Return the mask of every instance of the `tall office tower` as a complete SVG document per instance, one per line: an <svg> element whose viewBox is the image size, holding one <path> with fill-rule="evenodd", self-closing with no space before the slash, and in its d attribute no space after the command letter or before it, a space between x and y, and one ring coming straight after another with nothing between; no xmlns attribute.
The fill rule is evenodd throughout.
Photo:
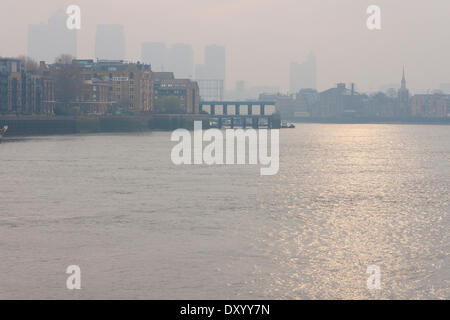
<svg viewBox="0 0 450 320"><path fill-rule="evenodd" d="M205 65L203 64L197 64L195 67L195 78L196 80L207 79L207 75Z"/></svg>
<svg viewBox="0 0 450 320"><path fill-rule="evenodd" d="M189 45L180 43L172 46L169 51L168 58L168 66L166 71L174 72L176 78L187 79L193 78L194 60L194 55L192 47Z"/></svg>
<svg viewBox="0 0 450 320"><path fill-rule="evenodd" d="M28 26L28 56L38 61L45 61L51 63L53 63L56 57L62 54L69 54L75 57L77 56L77 31L68 29L66 24L67 16L63 10L59 10L50 17L47 24L36 24Z"/></svg>
<svg viewBox="0 0 450 320"><path fill-rule="evenodd" d="M290 67L290 92L295 93L302 89L316 89L316 58L314 54L310 53L307 58L305 62L301 63L291 62Z"/></svg>
<svg viewBox="0 0 450 320"><path fill-rule="evenodd" d="M207 77L210 79L225 80L226 56L225 47L214 45L210 45L205 48L205 66Z"/></svg>
<svg viewBox="0 0 450 320"><path fill-rule="evenodd" d="M142 44L141 53L141 57L143 62L151 65L152 71L157 72L170 71L172 70L167 70L167 60L168 62L167 51L168 51L166 45L163 43L157 43L147 42Z"/></svg>
<svg viewBox="0 0 450 320"><path fill-rule="evenodd" d="M203 65L197 65L195 77L199 85L202 99L215 100L222 100L224 91L225 90L226 56L225 47L214 45L205 46L205 61Z"/></svg>
<svg viewBox="0 0 450 320"><path fill-rule="evenodd" d="M99 59L106 60L124 60L126 57L126 45L124 29L123 25L113 24L105 24L103 25L98 25L97 28L95 44L95 57Z"/></svg>

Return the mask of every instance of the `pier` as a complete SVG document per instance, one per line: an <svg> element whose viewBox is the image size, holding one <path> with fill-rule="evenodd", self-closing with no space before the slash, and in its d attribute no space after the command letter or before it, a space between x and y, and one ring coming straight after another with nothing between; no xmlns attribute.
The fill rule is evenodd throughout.
<svg viewBox="0 0 450 320"><path fill-rule="evenodd" d="M210 120L216 122L219 129L223 128L224 126L228 126L231 128L240 127L244 128L251 127L257 129L261 127L273 128L276 129L280 127L280 122L279 117L273 114L267 114L266 109L267 106L275 106L275 101L264 101L254 100L252 101L200 101L200 111L207 112L204 107L209 107L209 112ZM244 107L248 113L244 114L241 112ZM234 112L231 112L231 107L233 107ZM259 112L255 113L255 108ZM218 113L219 110L223 112Z"/></svg>

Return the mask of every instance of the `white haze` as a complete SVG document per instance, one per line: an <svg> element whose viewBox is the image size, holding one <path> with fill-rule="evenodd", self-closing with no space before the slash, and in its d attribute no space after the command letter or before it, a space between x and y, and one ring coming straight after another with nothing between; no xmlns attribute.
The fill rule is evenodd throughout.
<svg viewBox="0 0 450 320"><path fill-rule="evenodd" d="M301 62L311 50L316 53L318 66L318 87L321 91L339 82L356 82L359 90L377 90L381 85L400 82L402 66L406 65L408 86L413 89L437 89L440 83L450 82L450 18L450 0L444 0L308 0L160 0L156 1L132 0L125 1L111 0L39 0L0 0L0 56L13 56L27 53L27 25L44 22L58 9L63 9L70 4L78 4L82 10L82 26L78 40L78 56L82 58L93 58L94 52L95 28L97 24L118 23L125 25L127 44L127 59L140 60L140 48L143 41L164 42L169 45L180 42L192 44L194 50L196 63L202 63L204 46L212 43L227 46L227 82L229 88L234 87L236 80L244 80L253 85L268 85L287 89L289 85L289 62L294 61ZM366 27L367 7L373 4L380 6L382 11L382 31L369 31Z"/></svg>

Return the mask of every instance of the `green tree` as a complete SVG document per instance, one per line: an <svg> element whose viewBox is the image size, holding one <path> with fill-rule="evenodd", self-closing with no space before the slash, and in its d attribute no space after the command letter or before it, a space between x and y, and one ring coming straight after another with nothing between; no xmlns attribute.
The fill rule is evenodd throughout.
<svg viewBox="0 0 450 320"><path fill-rule="evenodd" d="M181 104L181 102L179 98L175 96L168 96L164 97L158 97L155 102L155 113L162 114L180 114L185 113L185 111Z"/></svg>

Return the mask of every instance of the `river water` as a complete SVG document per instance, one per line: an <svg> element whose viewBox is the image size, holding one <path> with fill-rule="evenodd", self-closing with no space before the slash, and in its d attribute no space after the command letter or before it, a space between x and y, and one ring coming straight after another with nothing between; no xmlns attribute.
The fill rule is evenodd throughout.
<svg viewBox="0 0 450 320"><path fill-rule="evenodd" d="M280 170L277 176L260 176L259 166L174 166L169 158L173 144L168 132L37 137L5 140L0 146L0 298L47 299L335 299L385 299L450 298L450 127L434 125L359 125L299 124L296 129L282 130L280 134ZM66 268L70 265L80 265L82 289L71 291L66 288ZM381 289L368 290L366 269L372 265L379 266L381 274Z"/></svg>

